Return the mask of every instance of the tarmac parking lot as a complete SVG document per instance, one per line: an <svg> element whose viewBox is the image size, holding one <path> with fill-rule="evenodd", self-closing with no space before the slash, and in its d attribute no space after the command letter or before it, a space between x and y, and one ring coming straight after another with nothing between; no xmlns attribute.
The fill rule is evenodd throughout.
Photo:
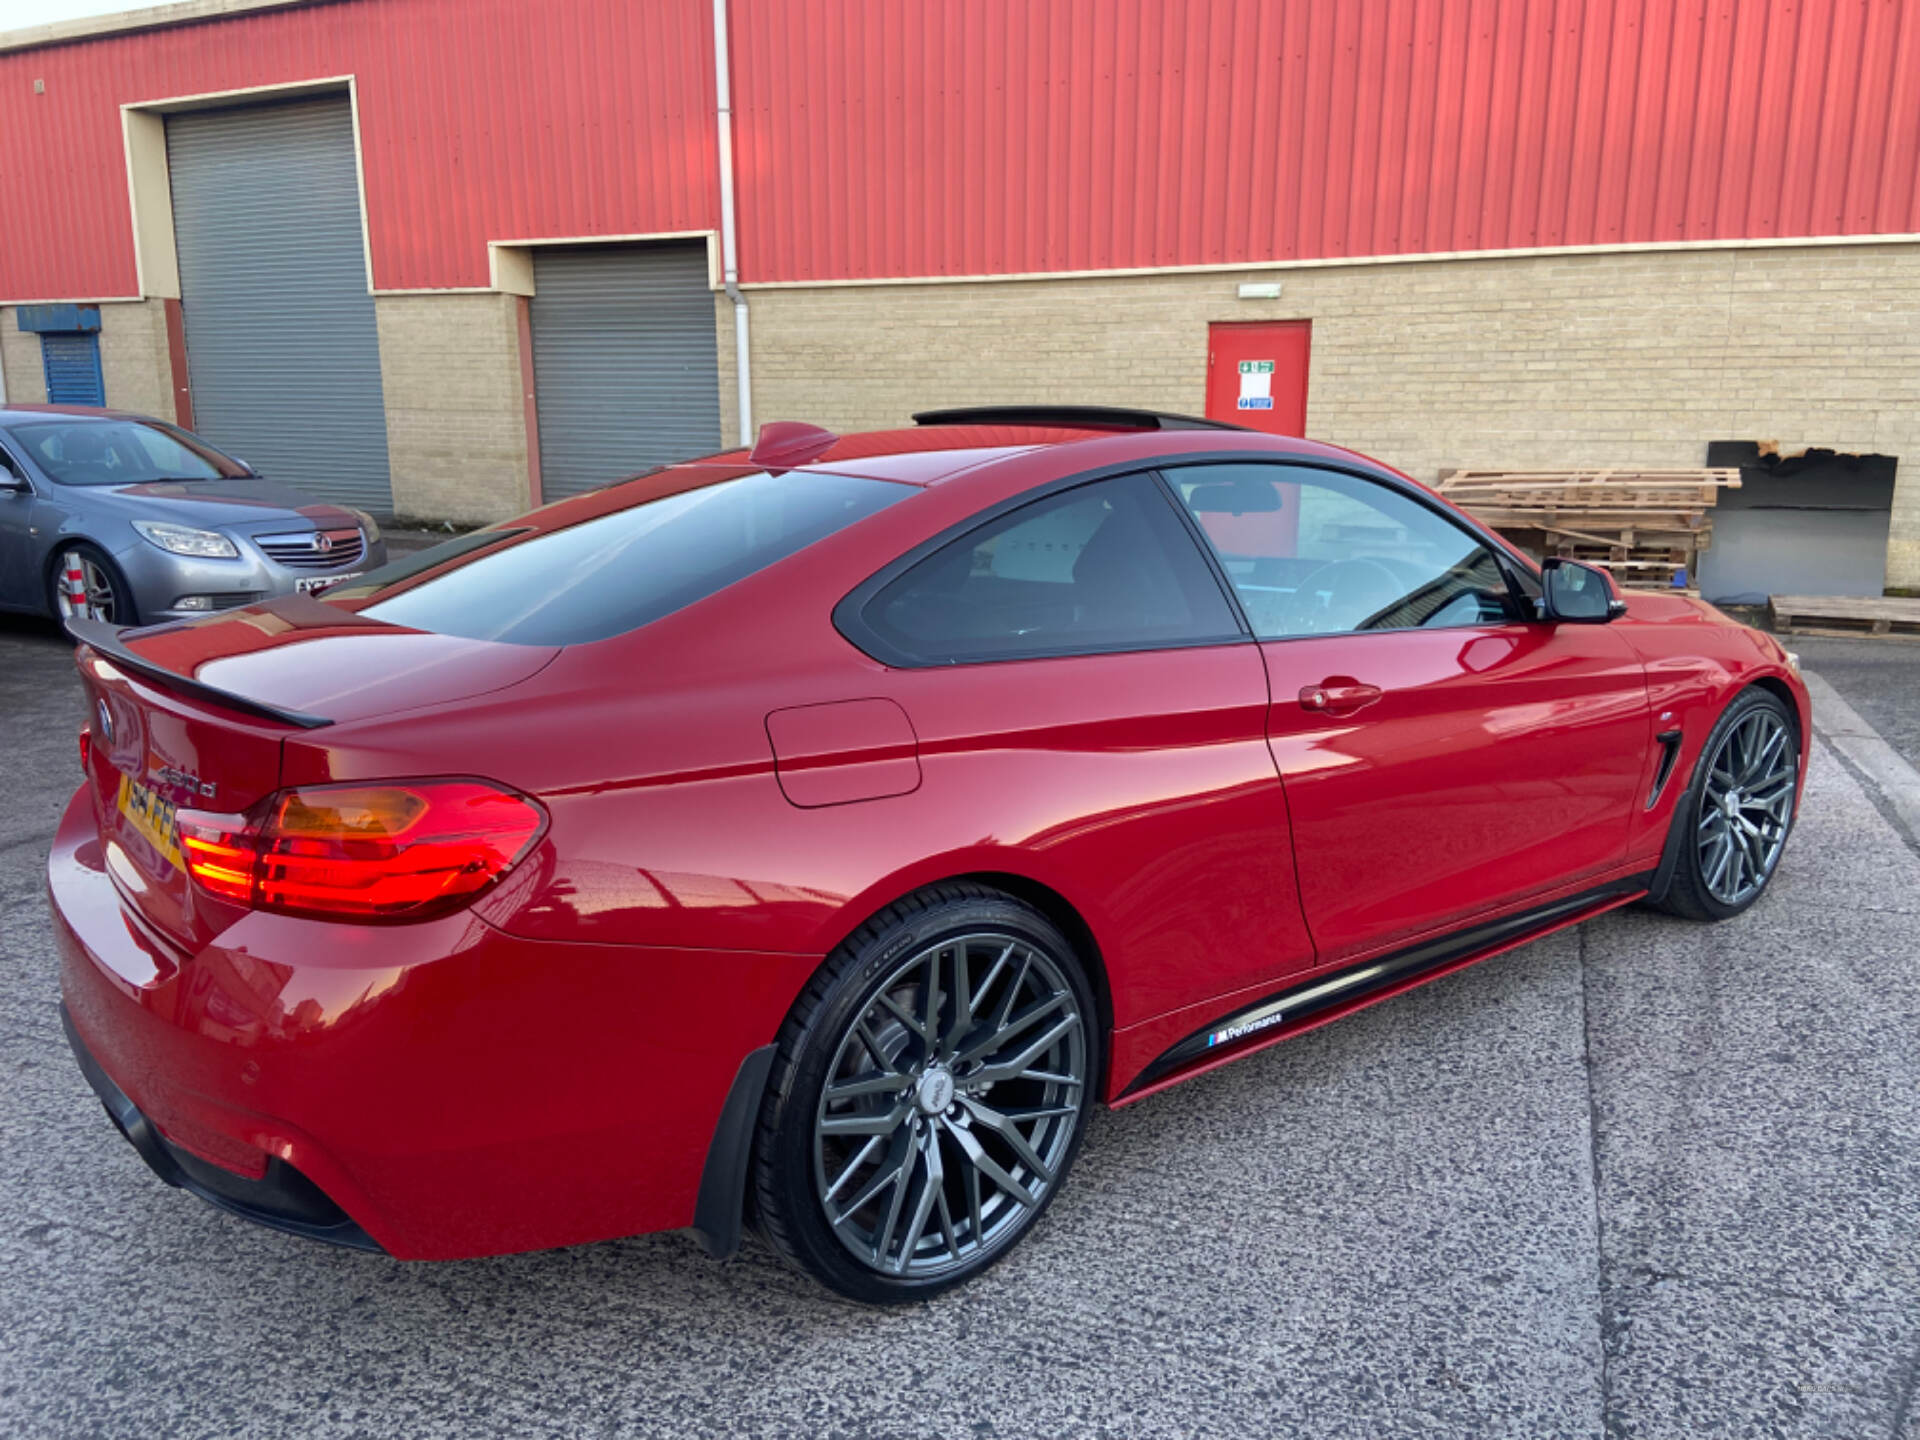
<svg viewBox="0 0 1920 1440"><path fill-rule="evenodd" d="M875 1312L833 1300L757 1246L721 1265L673 1234L492 1261L427 1266L331 1249L256 1229L158 1183L104 1117L62 1040L41 870L57 815L77 780L78 689L67 645L49 624L0 622L0 1432L9 1435L509 1435L1529 1437L1833 1436L1920 1440L1920 859L1853 753L1817 737L1803 816L1770 894L1738 921L1710 928L1631 910L1561 933L1095 1122L1073 1178L1034 1235L981 1282L925 1306ZM1793 645L1894 752L1915 760L1920 644L1837 640Z"/></svg>

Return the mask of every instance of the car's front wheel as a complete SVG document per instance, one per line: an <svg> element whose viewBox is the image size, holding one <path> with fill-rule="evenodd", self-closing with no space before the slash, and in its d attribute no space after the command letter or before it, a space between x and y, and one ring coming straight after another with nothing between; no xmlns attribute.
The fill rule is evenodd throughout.
<svg viewBox="0 0 1920 1440"><path fill-rule="evenodd" d="M1786 702L1770 691L1752 687L1733 698L1708 736L1688 790L1671 823L1681 828L1673 878L1659 908L1693 920L1721 920L1741 913L1760 897L1775 871L1793 823L1798 792L1800 744L1796 719Z"/></svg>
<svg viewBox="0 0 1920 1440"><path fill-rule="evenodd" d="M49 576L49 610L63 622L76 616L96 619L123 626L135 623L135 612L130 589L105 554L90 544L74 543L60 548Z"/></svg>
<svg viewBox="0 0 1920 1440"><path fill-rule="evenodd" d="M756 1141L755 1186L761 1225L778 1251L838 1292L866 1302L922 1299L982 1272L1029 1230L1063 1183L1084 1132L1099 1068L1101 1035L1086 974L1070 942L1037 911L1010 896L971 884L945 884L890 906L836 950L808 988L782 1030Z"/></svg>

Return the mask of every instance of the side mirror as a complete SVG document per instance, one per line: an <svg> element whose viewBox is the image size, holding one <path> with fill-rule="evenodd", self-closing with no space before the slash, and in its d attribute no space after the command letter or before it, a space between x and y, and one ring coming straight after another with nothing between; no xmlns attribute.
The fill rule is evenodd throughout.
<svg viewBox="0 0 1920 1440"><path fill-rule="evenodd" d="M1595 567L1552 556L1542 563L1541 617L1546 620L1567 623L1606 623L1626 613L1626 603L1616 597L1611 580L1605 572Z"/></svg>
<svg viewBox="0 0 1920 1440"><path fill-rule="evenodd" d="M0 452L0 493L18 493L28 491L30 487L26 479L15 467L10 457Z"/></svg>

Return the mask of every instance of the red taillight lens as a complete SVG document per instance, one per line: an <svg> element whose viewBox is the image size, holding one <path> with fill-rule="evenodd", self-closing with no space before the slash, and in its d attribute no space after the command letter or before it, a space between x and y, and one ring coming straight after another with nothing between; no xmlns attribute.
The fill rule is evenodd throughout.
<svg viewBox="0 0 1920 1440"><path fill-rule="evenodd" d="M258 838L246 816L216 814L181 809L175 815L176 833L182 856L190 873L205 892L243 906L252 904Z"/></svg>
<svg viewBox="0 0 1920 1440"><path fill-rule="evenodd" d="M89 726L82 726L79 732L78 739L79 755L84 775L91 775L91 732Z"/></svg>
<svg viewBox="0 0 1920 1440"><path fill-rule="evenodd" d="M458 908L492 884L529 850L544 827L545 813L530 799L478 781L432 780L402 784L316 786L282 792L269 800L257 828L242 817L181 810L176 817L183 857L200 887L221 898L262 909L340 919L416 919Z"/></svg>

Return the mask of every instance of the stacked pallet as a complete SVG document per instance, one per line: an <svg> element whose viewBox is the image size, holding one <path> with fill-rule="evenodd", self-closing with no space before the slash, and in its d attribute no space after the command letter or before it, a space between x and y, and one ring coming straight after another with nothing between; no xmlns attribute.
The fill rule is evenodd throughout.
<svg viewBox="0 0 1920 1440"><path fill-rule="evenodd" d="M1712 469L1539 471L1456 470L1443 472L1437 488L1450 500L1539 559L1553 554L1608 569L1622 586L1668 589L1683 575L1688 586L1696 582L1698 558L1711 542L1711 512L1722 490L1741 485L1738 468Z"/></svg>
<svg viewBox="0 0 1920 1440"><path fill-rule="evenodd" d="M1782 633L1820 635L1893 635L1920 638L1920 598L1884 597L1811 597L1771 596L1769 601L1773 628Z"/></svg>

